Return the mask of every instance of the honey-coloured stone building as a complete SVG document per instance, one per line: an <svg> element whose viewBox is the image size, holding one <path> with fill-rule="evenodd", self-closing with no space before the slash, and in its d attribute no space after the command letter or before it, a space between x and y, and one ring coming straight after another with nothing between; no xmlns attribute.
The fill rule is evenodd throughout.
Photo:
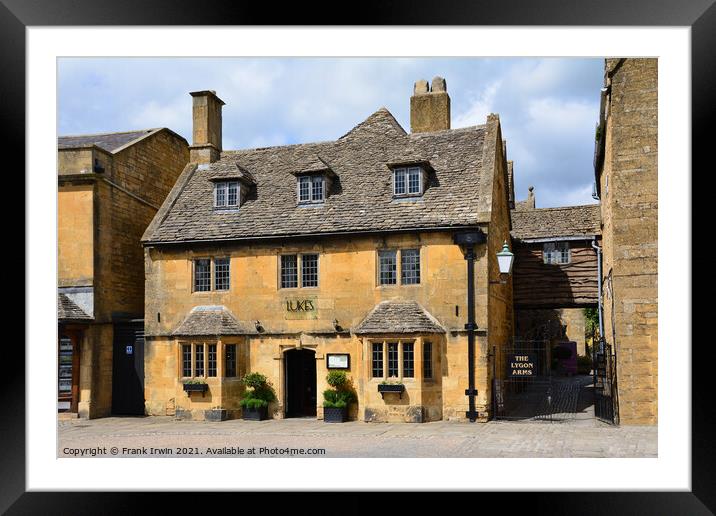
<svg viewBox="0 0 716 516"><path fill-rule="evenodd" d="M411 132L404 130L386 108L380 108L335 141L239 150L222 149L222 102L214 91L192 92L194 129L190 160L143 236L146 285L144 387L146 414L195 419L240 417L241 375L253 371L267 375L278 397L270 407L271 417L323 416L322 401L326 375L332 367L346 370L358 395L349 417L366 421L418 422L445 419L465 420L470 410L468 340L474 335L474 416L482 422L490 418L492 374L490 351L508 341L513 334L512 281L500 276L496 255L510 239L510 192L499 116L490 114L482 125L450 129L450 102L445 81L437 77L430 83L417 81L411 99ZM185 392L184 381L200 378L208 386L204 392ZM384 381L403 384L403 392L378 392ZM469 323L468 298L474 298L475 326ZM474 259L474 276L470 290L468 266Z"/></svg>
<svg viewBox="0 0 716 516"><path fill-rule="evenodd" d="M115 414L143 414L142 345L144 302L144 260L140 239L189 159L188 142L166 127L124 132L58 137L58 282L57 305L58 330L58 411L65 417L95 418Z"/></svg>

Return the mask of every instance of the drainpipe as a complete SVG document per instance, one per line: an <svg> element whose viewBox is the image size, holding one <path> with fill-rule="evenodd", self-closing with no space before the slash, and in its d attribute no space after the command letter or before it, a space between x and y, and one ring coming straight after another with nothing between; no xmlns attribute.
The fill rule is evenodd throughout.
<svg viewBox="0 0 716 516"><path fill-rule="evenodd" d="M603 351L603 338L604 334L603 317L602 292L602 270L601 247L596 244L596 237L593 237L592 244L592 248L597 252L598 270L598 314L599 322L600 344L600 351Z"/></svg>
<svg viewBox="0 0 716 516"><path fill-rule="evenodd" d="M475 321L475 298L474 294L475 288L474 270L475 256L474 245L486 242L485 234L479 229L475 231L456 234L453 239L455 243L462 246L467 264L467 322L464 327L467 331L468 343L468 389L464 392L468 396L469 410L465 413L470 422L475 422L478 414L475 408L475 397L478 393L475 387L475 331L477 328Z"/></svg>

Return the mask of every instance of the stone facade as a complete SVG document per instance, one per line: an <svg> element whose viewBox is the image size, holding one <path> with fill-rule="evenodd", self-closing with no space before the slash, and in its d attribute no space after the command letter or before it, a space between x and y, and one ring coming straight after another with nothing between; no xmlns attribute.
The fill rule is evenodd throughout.
<svg viewBox="0 0 716 516"><path fill-rule="evenodd" d="M597 179L602 209L603 231L603 289L605 336L616 348L620 420L622 424L657 424L658 334L658 283L657 279L658 259L658 184L657 89L658 59L606 59L605 66L604 121L601 126L602 164L597 166Z"/></svg>
<svg viewBox="0 0 716 516"><path fill-rule="evenodd" d="M487 233L486 243L476 245L475 284L476 325L476 406L480 420L487 421L491 412L491 348L502 345L513 332L511 283L500 283L495 254L510 237L507 174L499 118L491 114L484 126L448 131L449 124L423 129L418 136L408 135L383 108L337 141L244 151L223 151L215 160L196 155L197 163L189 165L145 235L145 393L147 414L172 414L181 419L207 419L213 408L226 410L228 417L239 417L242 388L238 378L247 371L266 374L279 399L269 407L272 418L285 418L288 404L287 351L311 350L316 365L316 417L323 418L322 393L326 388L327 354L342 353L350 355L349 375L358 397L349 418L370 421L420 422L443 419L464 420L468 408L467 331L467 266L461 247L454 243L454 234L467 227ZM418 164L429 157L432 166L425 195L420 200L381 198L386 181L390 188L390 163L404 158ZM388 249L418 249L421 281L417 284L380 285L378 279L378 251ZM297 207L295 172L327 167L335 170L334 185L323 207ZM209 388L204 394L185 393L183 365L196 366L196 356L187 363L182 354L185 345L215 348L220 360L215 375L202 374ZM281 255L318 254L318 287L280 288ZM397 343L404 393L379 393L378 387L387 375L372 374L373 345L387 349L388 343ZM230 289L197 291L194 284L194 259L229 258ZM242 177L252 177L246 203L233 213L212 210L211 181L236 180L248 188ZM190 315L199 308L232 314L227 335L207 328L207 335L195 334L202 321ZM373 318L361 325L379 304L378 314L403 310L415 320L382 333ZM225 376L225 353L229 345L237 345L236 376ZM435 142L457 141L449 151L424 156L419 149ZM414 375L404 375L404 358L412 343ZM423 343L431 343L430 367L424 368ZM444 81L433 81L433 95L446 95ZM474 185L472 191L461 187L462 180ZM196 221L211 227L201 232ZM195 130L207 124L195 119ZM420 111L415 119L433 116ZM383 301L401 305L386 308Z"/></svg>
<svg viewBox="0 0 716 516"><path fill-rule="evenodd" d="M87 318L59 318L59 334L71 337L78 361L74 379L78 392L69 411L85 418L108 416L112 409L113 327L119 322L144 317L144 258L140 239L189 158L188 143L182 138L165 128L133 132L58 138L58 290L86 312Z"/></svg>

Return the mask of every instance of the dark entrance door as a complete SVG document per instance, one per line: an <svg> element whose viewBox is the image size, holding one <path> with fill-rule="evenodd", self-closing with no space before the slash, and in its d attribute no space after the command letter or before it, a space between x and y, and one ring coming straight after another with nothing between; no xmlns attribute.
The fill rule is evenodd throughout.
<svg viewBox="0 0 716 516"><path fill-rule="evenodd" d="M112 413L119 415L144 415L144 340L143 321L130 321L114 324L113 353L112 398Z"/></svg>
<svg viewBox="0 0 716 516"><path fill-rule="evenodd" d="M286 417L303 417L316 415L316 372L315 351L307 349L294 349L285 352Z"/></svg>

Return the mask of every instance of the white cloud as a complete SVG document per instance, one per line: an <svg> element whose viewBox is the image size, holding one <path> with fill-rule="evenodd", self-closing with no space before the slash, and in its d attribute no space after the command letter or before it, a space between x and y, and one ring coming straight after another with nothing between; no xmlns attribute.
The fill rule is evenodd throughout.
<svg viewBox="0 0 716 516"><path fill-rule="evenodd" d="M134 128L168 127L177 132L186 134L188 122L191 123L191 100L181 97L166 103L161 103L156 100L152 100L138 107L130 112L129 117L130 124Z"/></svg>
<svg viewBox="0 0 716 516"><path fill-rule="evenodd" d="M502 81L498 81L491 82L480 94L473 94L467 109L453 118L452 127L457 128L485 124L487 115L494 112L494 105L496 97Z"/></svg>

